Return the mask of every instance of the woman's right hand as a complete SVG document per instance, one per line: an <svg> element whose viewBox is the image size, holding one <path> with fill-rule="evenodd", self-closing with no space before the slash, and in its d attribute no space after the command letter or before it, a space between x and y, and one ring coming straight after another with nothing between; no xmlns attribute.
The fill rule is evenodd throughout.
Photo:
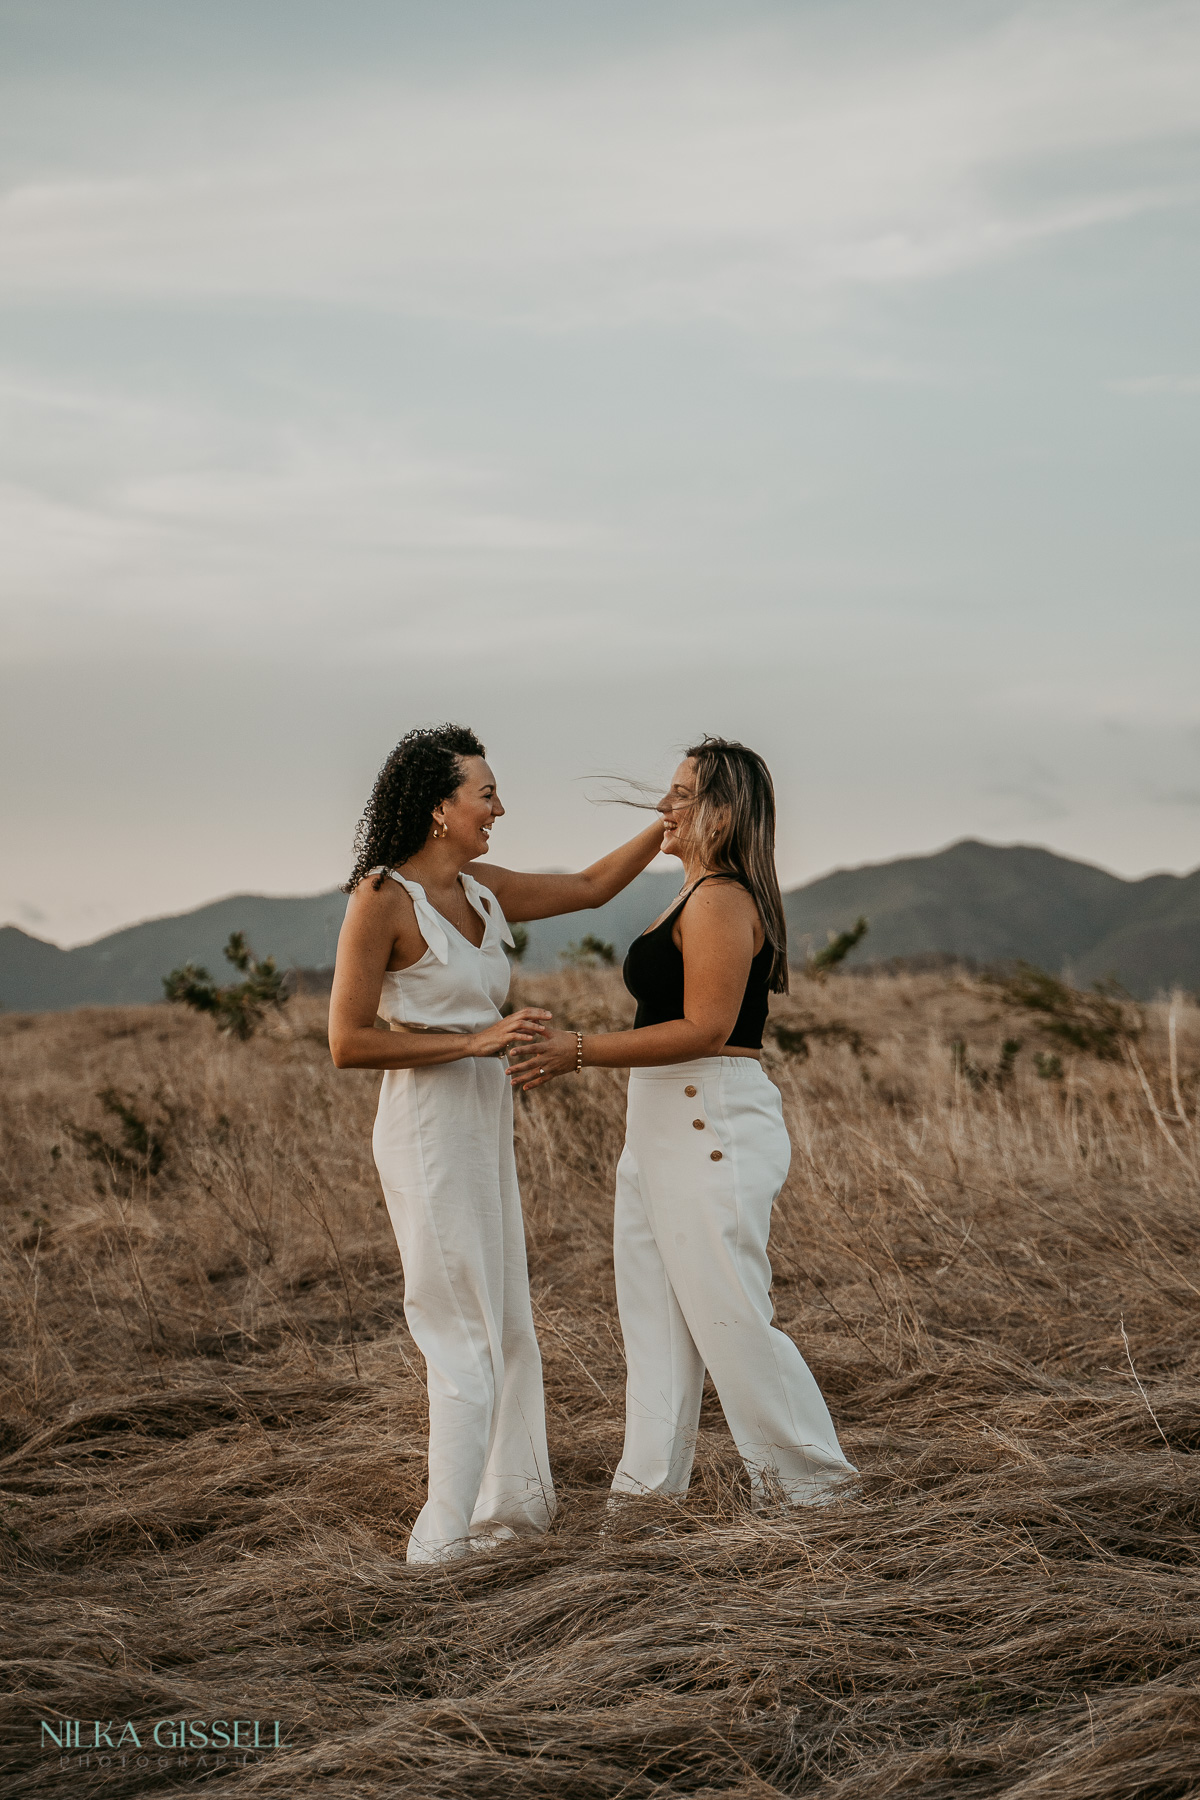
<svg viewBox="0 0 1200 1800"><path fill-rule="evenodd" d="M472 1035L469 1055L477 1057L501 1056L514 1047L535 1043L545 1030L545 1022L552 1018L552 1014L544 1009L525 1007Z"/></svg>

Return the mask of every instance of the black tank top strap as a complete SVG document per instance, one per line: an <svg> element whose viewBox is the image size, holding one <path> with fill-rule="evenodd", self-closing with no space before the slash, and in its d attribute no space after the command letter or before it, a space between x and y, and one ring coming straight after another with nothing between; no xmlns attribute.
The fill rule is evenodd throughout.
<svg viewBox="0 0 1200 1800"><path fill-rule="evenodd" d="M677 919L688 901L701 884L716 877L710 875L700 877L687 888L677 895L666 915L652 930L656 931L661 929L669 923L673 924ZM652 933L648 932L642 935L648 936Z"/></svg>

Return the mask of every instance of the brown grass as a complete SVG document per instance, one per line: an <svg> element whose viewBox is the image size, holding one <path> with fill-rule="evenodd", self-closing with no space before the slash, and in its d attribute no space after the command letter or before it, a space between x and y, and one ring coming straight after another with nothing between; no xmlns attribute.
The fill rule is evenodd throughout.
<svg viewBox="0 0 1200 1800"><path fill-rule="evenodd" d="M424 1380L402 1320L399 1264L369 1155L376 1077L331 1068L318 997L298 998L274 1034L238 1046L175 1008L118 1009L0 1020L4 1345L0 1536L6 1620L3 1792L126 1794L205 1781L220 1793L441 1796L950 1796L1061 1800L1200 1795L1200 1225L1196 1171L1200 1016L1179 1008L1173 1086L1164 1009L1152 1009L1135 1068L1077 1059L1060 1083L1033 1074L1034 1034L968 977L945 974L805 983L777 1016L852 1028L811 1040L808 1059L775 1057L796 1153L772 1238L778 1314L810 1359L865 1481L863 1498L783 1521L751 1517L741 1469L711 1400L688 1501L643 1506L601 1537L603 1497L621 1442L623 1366L610 1280L610 1188L621 1136L622 1078L597 1072L563 1081L519 1108L519 1147L561 1517L550 1537L436 1572L400 1560L424 1481ZM38 1723L69 1719L280 1718L292 1747L249 1762L151 1752L61 1768ZM109 1087L160 1127L167 1155L159 1174L91 1159L70 1128L121 1135L95 1096ZM625 1016L615 976L524 978L523 998L552 997L561 1017L589 1026ZM975 1090L953 1066L954 1038L985 1068L1009 1034L1027 1039L1011 1087Z"/></svg>

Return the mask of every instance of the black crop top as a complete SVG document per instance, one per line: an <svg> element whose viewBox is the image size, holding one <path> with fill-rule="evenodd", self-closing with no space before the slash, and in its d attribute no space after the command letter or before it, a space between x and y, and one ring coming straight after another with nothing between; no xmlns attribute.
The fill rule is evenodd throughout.
<svg viewBox="0 0 1200 1800"><path fill-rule="evenodd" d="M684 956L671 937L673 926L688 897L707 877L702 877L659 924L634 940L622 965L625 985L638 1003L634 1029L684 1018ZM740 1012L726 1042L729 1047L757 1050L762 1048L762 1035L768 1012L768 983L774 951L767 941L752 960Z"/></svg>

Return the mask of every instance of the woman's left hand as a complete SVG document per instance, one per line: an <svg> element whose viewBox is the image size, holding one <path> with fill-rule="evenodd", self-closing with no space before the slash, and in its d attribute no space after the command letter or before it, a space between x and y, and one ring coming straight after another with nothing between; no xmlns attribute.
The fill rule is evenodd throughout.
<svg viewBox="0 0 1200 1800"><path fill-rule="evenodd" d="M575 1071L577 1059L577 1038L574 1032L547 1029L537 1044L531 1048L520 1050L523 1060L509 1065L510 1079L514 1087L527 1091L543 1084L557 1075Z"/></svg>

